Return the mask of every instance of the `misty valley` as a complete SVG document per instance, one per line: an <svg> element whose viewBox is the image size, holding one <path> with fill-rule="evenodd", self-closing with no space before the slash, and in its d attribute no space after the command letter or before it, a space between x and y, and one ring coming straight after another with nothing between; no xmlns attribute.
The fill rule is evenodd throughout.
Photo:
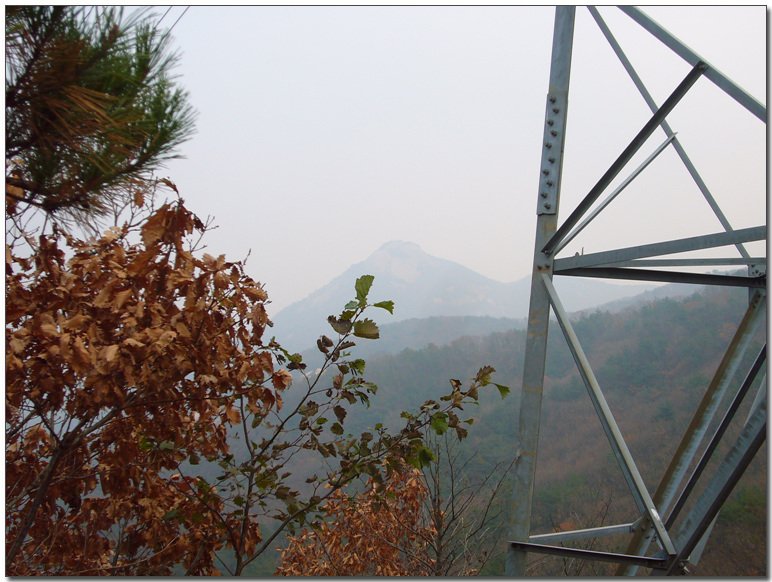
<svg viewBox="0 0 772 582"><path fill-rule="evenodd" d="M575 314L573 324L649 488L655 486L660 478L747 305L745 290L704 288L687 296L652 298L650 292L625 302L625 306L602 306ZM487 393L473 412L474 422L459 449L467 462L465 478L471 482L496 472L512 460L525 344L523 323L505 318L435 316L382 326L383 336L390 338L387 347L378 351L379 340L358 342L351 352L368 351L366 377L379 387L368 408L352 411L347 429L355 432L371 428L377 423L400 425L399 411L413 408L442 394L451 378L469 379L482 364L494 366L496 382L512 387L512 393L503 399L495 391ZM635 506L562 336L553 331L549 337L542 426L533 529L540 533L623 523L636 517ZM721 512L696 575L766 575L766 444ZM587 561L534 557L528 571L536 575L604 575L613 573L613 565ZM503 536L510 491L505 488L494 501L503 514L492 526L499 530L489 538L499 543L486 548L492 555L481 574L499 576L503 568ZM590 549L624 552L626 541L612 536L585 546ZM255 565L254 575L272 575L277 559L271 552ZM758 333L749 352L755 354L764 341L764 331ZM307 360L313 363L315 349L303 352ZM418 340L424 347L398 348ZM312 472L308 466L300 474ZM298 372L294 382L302 381Z"/></svg>

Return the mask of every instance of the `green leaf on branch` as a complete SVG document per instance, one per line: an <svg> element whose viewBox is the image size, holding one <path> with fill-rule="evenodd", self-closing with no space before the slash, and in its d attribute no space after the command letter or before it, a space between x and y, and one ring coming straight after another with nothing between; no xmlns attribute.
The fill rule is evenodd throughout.
<svg viewBox="0 0 772 582"><path fill-rule="evenodd" d="M357 379L357 383L360 388L364 389L368 392L374 394L378 391L378 386L371 382L365 382Z"/></svg>
<svg viewBox="0 0 772 582"><path fill-rule="evenodd" d="M353 300L349 302L344 306L345 311L346 310L352 310L356 309L359 305L360 304L356 301Z"/></svg>
<svg viewBox="0 0 772 582"><path fill-rule="evenodd" d="M490 375L496 371L492 366L483 366L478 372L476 377L476 381L485 386L491 383Z"/></svg>
<svg viewBox="0 0 772 582"><path fill-rule="evenodd" d="M354 322L354 336L366 339L379 339L379 330L375 322L369 319L365 319L363 320Z"/></svg>
<svg viewBox="0 0 772 582"><path fill-rule="evenodd" d="M328 317L328 321L336 333L344 335L350 332L353 324L349 321L341 320L332 315Z"/></svg>
<svg viewBox="0 0 772 582"><path fill-rule="evenodd" d="M442 412L438 412L432 417L431 424L432 429L439 435L444 434L447 430L449 426L448 419L446 414Z"/></svg>
<svg viewBox="0 0 772 582"><path fill-rule="evenodd" d="M383 301L373 304L373 306L387 310L389 313L393 315L394 303L393 301Z"/></svg>
<svg viewBox="0 0 772 582"><path fill-rule="evenodd" d="M174 518L179 514L179 509L175 509L165 514L162 518L162 520L167 521Z"/></svg>
<svg viewBox="0 0 772 582"><path fill-rule="evenodd" d="M422 445L419 445L416 450L414 455L411 455L407 460L410 465L418 469L425 467L432 463L436 459L432 450Z"/></svg>
<svg viewBox="0 0 772 582"><path fill-rule="evenodd" d="M501 398L504 399L510 392L510 388L506 386L494 383L501 395Z"/></svg>
<svg viewBox="0 0 772 582"><path fill-rule="evenodd" d="M364 275L357 279L355 283L355 288L357 295L357 299L360 305L366 303L367 296L374 280L374 276L370 275Z"/></svg>
<svg viewBox="0 0 772 582"><path fill-rule="evenodd" d="M302 355L298 353L290 354L287 352L286 354L289 361L287 368L288 370L305 369L306 365L302 361Z"/></svg>

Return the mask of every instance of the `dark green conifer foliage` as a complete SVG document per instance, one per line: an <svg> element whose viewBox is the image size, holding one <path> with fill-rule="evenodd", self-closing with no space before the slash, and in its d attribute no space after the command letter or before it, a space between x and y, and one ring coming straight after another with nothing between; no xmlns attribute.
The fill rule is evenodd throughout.
<svg viewBox="0 0 772 582"><path fill-rule="evenodd" d="M157 27L157 18L144 9L125 18L121 8L92 6L19 6L6 8L6 189L7 211L13 214L34 206L56 216L59 222L91 223L147 188L155 171L174 155L175 149L193 134L195 115L185 91L175 84L171 71L179 56L170 49L171 35Z"/></svg>

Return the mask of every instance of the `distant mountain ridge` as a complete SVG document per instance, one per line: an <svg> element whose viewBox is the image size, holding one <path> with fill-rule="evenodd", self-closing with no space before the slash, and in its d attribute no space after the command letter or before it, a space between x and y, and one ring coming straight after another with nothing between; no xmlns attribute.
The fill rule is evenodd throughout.
<svg viewBox="0 0 772 582"><path fill-rule="evenodd" d="M369 296L373 301L390 300L395 302L394 315L376 308L368 315L380 324L394 323L410 319L421 319L439 316L484 316L498 318L521 319L527 317L530 288L530 276L508 284L493 280L457 263L427 254L415 242L393 241L385 244L365 260L350 267L343 273L304 299L285 308L273 317L274 327L271 331L289 351L301 351L313 346L318 337L331 331L325 319L332 314L339 314L345 304L355 296L354 281L365 273L376 277ZM555 281L565 308L570 312L590 308L612 301L628 298L654 288L654 285L618 285L597 280L565 277Z"/></svg>

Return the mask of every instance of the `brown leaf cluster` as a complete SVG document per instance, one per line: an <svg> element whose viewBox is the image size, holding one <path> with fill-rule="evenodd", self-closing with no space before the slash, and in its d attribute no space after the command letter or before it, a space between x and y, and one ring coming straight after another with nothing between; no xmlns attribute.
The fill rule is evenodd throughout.
<svg viewBox="0 0 772 582"><path fill-rule="evenodd" d="M371 478L365 492L350 498L343 489L336 490L325 505L325 519L315 527L304 527L297 536L291 537L289 547L281 551L281 563L275 575L294 576L422 576L431 574L431 560L428 554L429 542L436 535L432 527L422 524L422 504L428 492L417 468L401 473L393 473L382 491Z"/></svg>
<svg viewBox="0 0 772 582"><path fill-rule="evenodd" d="M194 457L214 459L228 452L227 427L242 420L237 403L242 402L256 415L281 408L281 393L292 380L285 370L275 370L272 354L261 338L268 322L265 290L243 272L242 265L207 255L199 258L190 251L189 237L204 227L180 202L162 206L144 223L140 243L131 243L127 231L115 228L87 242L56 234L40 237L30 258L6 246L6 505L7 575L56 574L170 574L172 565L181 563L192 573L214 573L213 551L227 543L222 532L227 519L216 489L201 479L180 475L179 463ZM256 524L246 540L253 545L261 539Z"/></svg>

